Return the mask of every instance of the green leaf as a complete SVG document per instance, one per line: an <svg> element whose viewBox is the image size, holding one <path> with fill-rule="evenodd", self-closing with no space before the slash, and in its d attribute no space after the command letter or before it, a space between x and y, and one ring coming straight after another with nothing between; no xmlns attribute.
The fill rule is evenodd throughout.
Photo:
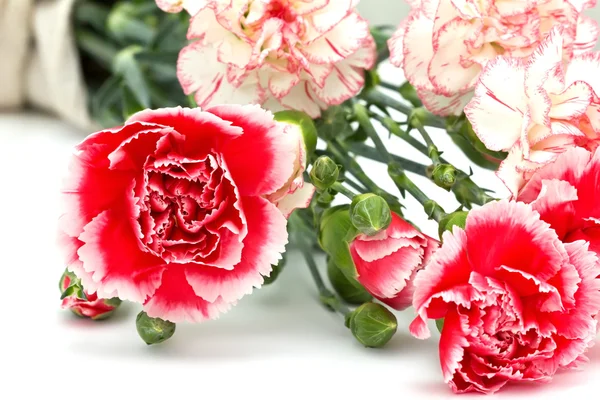
<svg viewBox="0 0 600 400"><path fill-rule="evenodd" d="M136 100L145 108L150 108L150 96L149 89L139 63L136 59L136 55L144 49L138 46L129 46L119 52L114 61L113 70L116 75L121 76L125 84L131 91Z"/></svg>
<svg viewBox="0 0 600 400"><path fill-rule="evenodd" d="M91 103L90 108L93 119L104 127L114 126L115 125L106 117L112 113L109 109L117 103L121 95L120 86L122 82L120 77L116 76L112 76L108 79L107 79L91 98Z"/></svg>
<svg viewBox="0 0 600 400"><path fill-rule="evenodd" d="M136 113L145 109L145 107L140 104L135 97L129 88L125 84L122 87L122 93L123 115L124 119L127 120Z"/></svg>

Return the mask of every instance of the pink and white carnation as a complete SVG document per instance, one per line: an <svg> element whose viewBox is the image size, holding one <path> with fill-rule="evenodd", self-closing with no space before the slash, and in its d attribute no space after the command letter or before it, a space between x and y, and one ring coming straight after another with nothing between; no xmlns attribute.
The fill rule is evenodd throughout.
<svg viewBox="0 0 600 400"><path fill-rule="evenodd" d="M478 81L473 99L465 108L465 112L476 134L489 150L510 152L499 168L498 175L515 195L537 169L553 161L557 155L572 147L582 147L593 151L598 145L600 136L600 53L590 53L575 56L565 64L564 38L559 27L552 31L531 56L525 59L500 57L489 63Z"/></svg>
<svg viewBox="0 0 600 400"><path fill-rule="evenodd" d="M181 51L178 63L178 77L186 94L193 94L199 106L204 107L225 103L260 104L273 111L288 109L303 111L314 118L319 117L322 109L339 104L355 96L364 87L364 70L373 67L376 57L375 44L366 21L354 10L358 0L260 0L208 0L200 2L188 2L187 9L192 15L188 36L193 42Z"/></svg>
<svg viewBox="0 0 600 400"><path fill-rule="evenodd" d="M115 297L141 303L149 316L177 322L186 320L196 322L216 317L262 284L280 259L288 239L286 216L295 208L308 206L313 192L310 185L297 181L304 167L301 160L302 137L293 126L275 121L272 114L255 105L220 105L205 110L174 108L143 111L134 115L122 126L92 134L77 146L63 191L66 211L60 220L60 240L69 270L79 278L87 293L103 298Z"/></svg>
<svg viewBox="0 0 600 400"><path fill-rule="evenodd" d="M430 335L426 319L444 319L439 346L440 360L444 379L456 393L474 392L492 393L513 381L548 382L559 370L574 368L587 360L586 352L594 343L597 331L596 315L600 309L600 265L596 254L588 250L589 244L582 240L566 243L562 242L554 229L528 204L506 200L490 203L469 213L464 230L455 226L452 232L444 232L442 247L434 254L430 263L416 276L415 283L414 305L418 315L409 328L414 336L424 339Z"/></svg>
<svg viewBox="0 0 600 400"><path fill-rule="evenodd" d="M598 28L595 22L582 14L583 10L594 6L595 0L543 0L507 1L485 0L481 2L442 0L410 0L412 11L389 42L392 63L403 68L406 78L417 90L425 106L433 113L444 116L461 114L464 107L469 101L478 78L486 64L500 55L511 57L525 57L531 54L555 25L563 27L565 39L561 44L564 49L563 58L568 59L573 55L581 54L593 49L598 35Z"/></svg>

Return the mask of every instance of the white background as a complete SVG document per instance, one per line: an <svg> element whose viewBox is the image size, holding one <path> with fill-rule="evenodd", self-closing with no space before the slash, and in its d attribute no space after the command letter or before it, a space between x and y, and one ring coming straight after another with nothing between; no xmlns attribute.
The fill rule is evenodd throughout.
<svg viewBox="0 0 600 400"><path fill-rule="evenodd" d="M41 399L61 396L72 399L228 399L232 398L303 399L424 399L455 398L442 380L437 353L438 333L432 325L433 337L427 341L416 340L409 335L407 327L413 317L412 309L398 314L399 331L385 349L365 349L355 341L339 316L328 312L318 304L314 287L299 254L293 252L287 267L275 284L257 291L220 319L197 325L179 324L174 337L163 345L148 347L139 338L135 329L135 316L141 307L125 302L111 320L96 322L78 318L60 308L58 281L64 267L54 242L60 185L72 146L82 139L84 134L48 117L35 114L0 114L0 171L3 191L0 197L0 248L2 252L0 303L2 314L0 329L0 399ZM561 373L548 385L523 384L511 385L495 398L588 398L600 389L600 346L590 352L591 364L582 372ZM445 156L461 168L468 168L468 163L452 145L444 132L431 132L439 146L446 151ZM419 206L409 198L407 216L431 235L435 235L435 224L426 220ZM493 173L475 168L475 181L506 194ZM421 179L418 184L449 209L456 205L446 193ZM386 177L384 168L373 163L366 163L369 174L388 189L393 190ZM391 141L390 146L397 153L427 162L400 141ZM386 68L386 76L399 76L390 68Z"/></svg>

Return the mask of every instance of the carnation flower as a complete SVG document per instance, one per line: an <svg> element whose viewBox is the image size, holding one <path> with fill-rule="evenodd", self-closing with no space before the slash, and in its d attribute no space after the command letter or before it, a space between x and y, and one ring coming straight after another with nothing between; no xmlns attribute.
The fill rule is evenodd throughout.
<svg viewBox="0 0 600 400"><path fill-rule="evenodd" d="M392 221L388 228L373 236L361 234L350 243L350 251L357 273L357 279L370 294L397 310L404 310L412 304L414 287L413 281L418 272L428 261L437 248L439 243L434 239L423 234L396 214L392 213Z"/></svg>
<svg viewBox="0 0 600 400"><path fill-rule="evenodd" d="M78 146L64 190L67 211L61 218L61 240L66 251L68 269L78 276L87 291L106 298L116 297L142 303L148 316L171 321L199 321L217 316L261 284L281 257L287 243L286 216L296 206L307 206L313 191L292 190L289 183L297 177L300 135L287 124L275 122L272 115L256 106L229 106L215 107L205 110L180 108L144 111L133 116L121 127L96 133L87 138ZM269 199L277 192L276 204ZM285 202L284 211L276 207Z"/></svg>
<svg viewBox="0 0 600 400"><path fill-rule="evenodd" d="M376 58L375 45L367 23L355 11L357 0L289 0L237 1L213 0L204 2L192 16L188 36L193 42L181 51L178 63L178 76L186 94L193 93L198 104L202 107L223 103L246 103L261 104L270 110L293 109L303 111L314 118L319 117L322 109L339 104L357 94L364 85L364 70L372 67Z"/></svg>
<svg viewBox="0 0 600 400"><path fill-rule="evenodd" d="M562 0L548 0L461 2L446 0L411 0L412 11L389 42L392 63L404 69L405 76L417 90L424 104L431 112L441 115L459 115L471 97L473 89L482 70L488 62L501 55L509 57L524 57L531 54L554 26L563 26L565 38L563 43L565 59L593 49L599 33L595 22L581 14L583 10L592 6L594 1L581 2ZM501 83L511 82L503 79Z"/></svg>
<svg viewBox="0 0 600 400"><path fill-rule="evenodd" d="M575 367L586 360L585 353L593 344L597 330L597 322L594 318L600 309L600 267L596 254L588 250L586 241L563 243L555 232L528 204L506 201L490 203L469 213L464 230L455 226L452 233L444 232L442 246L415 279L414 305L418 313L410 328L412 334L419 338L426 338L430 335L425 319L444 319L439 347L441 365L445 380L456 393L470 392L493 393L511 381L546 381L552 378L559 369Z"/></svg>
<svg viewBox="0 0 600 400"><path fill-rule="evenodd" d="M591 250L600 255L600 202L600 187L599 183L600 169L600 150L590 152L582 148L572 148L557 157L555 161L537 170L519 193L517 199L532 205L533 209L539 212L542 219L549 223L562 241L567 242L582 240L589 242Z"/></svg>
<svg viewBox="0 0 600 400"><path fill-rule="evenodd" d="M536 169L554 160L557 155L574 146L580 146L592 150L596 148L600 138L599 99L600 87L600 53L590 53L574 57L567 65L563 64L563 40L560 29L554 29L535 52L526 59L500 57L488 64L477 85L474 97L465 112L479 138L489 149L509 151L509 155L499 168L498 175L515 195Z"/></svg>

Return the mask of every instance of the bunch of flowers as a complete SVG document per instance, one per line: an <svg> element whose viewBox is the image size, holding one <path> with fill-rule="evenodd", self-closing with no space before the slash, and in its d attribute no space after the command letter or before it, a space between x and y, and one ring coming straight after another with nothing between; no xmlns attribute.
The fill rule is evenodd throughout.
<svg viewBox="0 0 600 400"><path fill-rule="evenodd" d="M171 338L179 321L200 322L218 317L255 289L274 282L284 266L286 247L300 249L315 281L319 300L327 309L340 314L353 336L366 347L383 347L394 335L399 324L391 311L414 307L415 317L409 331L420 340L431 336L427 320L434 320L441 334L439 346L442 375L453 391L493 393L512 381L548 381L560 370L581 366L596 338L600 308L600 207L595 200L600 194L600 54L592 52L598 32L595 24L581 13L591 3L566 1L410 2L413 9L395 33L387 27L369 27L356 11L357 0L156 0L161 9L189 19L188 44L178 47L177 76L183 93L193 95L198 107L147 109L135 99L135 81L126 80L127 119L117 127L96 132L77 145L63 190L65 211L60 220L60 241L68 269L61 280L63 307L95 320L107 317L124 300L142 304L135 325L145 343L156 344ZM512 194L501 200L472 181L469 174L446 161L430 133L431 129L444 129L473 163L495 170ZM405 197L416 198L429 218L439 224L439 238L430 237L410 222ZM410 178L418 173L456 198L460 208L446 211ZM389 133L428 157L427 165L391 153L380 133ZM363 157L383 163L397 192L382 190L364 170ZM386 58L403 69L408 82L399 87L382 80L376 69ZM318 264L326 260L328 285Z"/></svg>

